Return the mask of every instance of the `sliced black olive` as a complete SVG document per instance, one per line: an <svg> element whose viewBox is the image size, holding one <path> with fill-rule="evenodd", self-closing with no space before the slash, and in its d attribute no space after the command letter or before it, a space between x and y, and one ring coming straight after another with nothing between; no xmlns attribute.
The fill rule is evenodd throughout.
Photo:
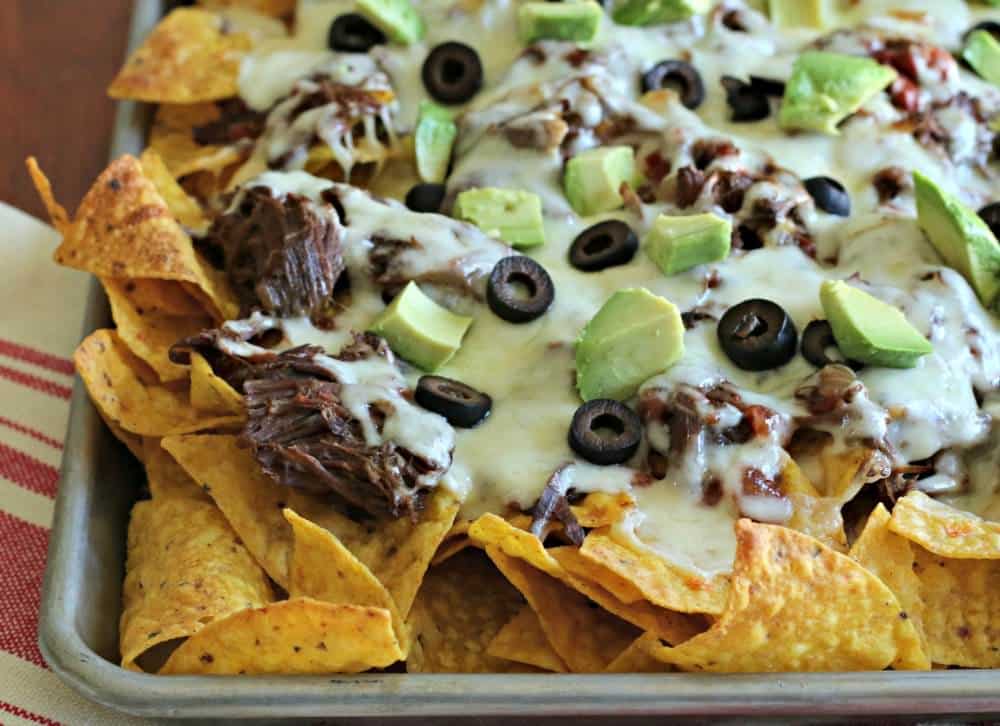
<svg viewBox="0 0 1000 726"><path fill-rule="evenodd" d="M695 109L703 103L705 96L704 86L700 75L694 66L682 60L673 59L661 61L642 74L640 81L642 93L670 87L677 90L684 106L690 109Z"/></svg>
<svg viewBox="0 0 1000 726"><path fill-rule="evenodd" d="M639 245L638 237L628 224L618 220L608 220L594 225L581 232L573 242L569 251L569 261L577 269L588 272L598 271L614 266L626 264L634 257Z"/></svg>
<svg viewBox="0 0 1000 726"><path fill-rule="evenodd" d="M803 183L807 191L821 210L833 215L845 217L850 216L851 204L850 196L847 191L838 181L826 176L807 178Z"/></svg>
<svg viewBox="0 0 1000 726"><path fill-rule="evenodd" d="M788 362L796 353L798 340L797 331L793 321L781 307L772 301L761 299L749 299L729 308L720 320L717 329L718 340L723 350L733 363L744 370L761 371L776 368Z"/></svg>
<svg viewBox="0 0 1000 726"><path fill-rule="evenodd" d="M490 275L487 285L487 302L492 311L503 320L514 323L523 323L532 321L544 314L552 304L555 294L555 288L550 276L543 267L529 257L517 255L503 258L496 265Z"/></svg>
<svg viewBox="0 0 1000 726"><path fill-rule="evenodd" d="M721 83L726 91L727 102L732 111L731 120L735 122L749 122L758 121L768 117L771 111L767 95L751 84L730 76L722 76Z"/></svg>
<svg viewBox="0 0 1000 726"><path fill-rule="evenodd" d="M414 395L416 403L426 409L444 417L454 426L465 428L475 427L489 415L492 405L492 399L487 395L461 382L444 377L432 375L424 375L419 379Z"/></svg>
<svg viewBox="0 0 1000 726"><path fill-rule="evenodd" d="M480 90L483 80L483 69L478 53L471 47L459 42L449 41L436 46L428 55L422 67L422 79L428 93L436 100L445 104L459 104L469 100Z"/></svg>
<svg viewBox="0 0 1000 726"><path fill-rule="evenodd" d="M446 193L445 185L437 183L420 183L415 185L410 189L405 198L405 205L414 212L435 213L439 212Z"/></svg>
<svg viewBox="0 0 1000 726"><path fill-rule="evenodd" d="M967 40L969 35L978 30L984 30L988 32L1000 41L1000 22L991 20L987 20L978 23L970 28L963 34L962 41L964 45Z"/></svg>
<svg viewBox="0 0 1000 726"><path fill-rule="evenodd" d="M761 94L766 96L783 97L786 84L783 80L769 78L761 76L751 75L749 76L750 86Z"/></svg>
<svg viewBox="0 0 1000 726"><path fill-rule="evenodd" d="M978 213L983 220L988 225L995 236L1000 240L1000 202L995 202L981 208Z"/></svg>
<svg viewBox="0 0 1000 726"><path fill-rule="evenodd" d="M580 406L574 414L569 433L569 445L578 454L588 462L599 465L611 465L626 462L636 451L642 438L642 424L638 415L631 409L619 401L608 399L594 399Z"/></svg>
<svg viewBox="0 0 1000 726"><path fill-rule="evenodd" d="M832 359L828 353L829 349L837 349L837 344L833 334L832 328L827 320L812 320L803 331L801 342L801 353L806 360L813 365L820 368L830 364L845 364L855 370L860 370L863 366L861 362L847 360L842 357Z"/></svg>
<svg viewBox="0 0 1000 726"><path fill-rule="evenodd" d="M365 53L374 46L386 43L386 36L359 13L348 13L339 16L332 22L328 34L328 47L334 51L360 53Z"/></svg>

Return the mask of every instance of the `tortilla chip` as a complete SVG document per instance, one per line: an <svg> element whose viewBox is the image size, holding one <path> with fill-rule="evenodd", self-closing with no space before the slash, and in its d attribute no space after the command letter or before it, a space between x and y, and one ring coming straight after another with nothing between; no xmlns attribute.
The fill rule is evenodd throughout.
<svg viewBox="0 0 1000 726"><path fill-rule="evenodd" d="M226 8L237 8L250 10L274 17L282 18L290 16L296 8L296 0L198 0L198 4L209 9Z"/></svg>
<svg viewBox="0 0 1000 726"><path fill-rule="evenodd" d="M409 638L396 604L382 583L329 531L298 515L292 509L284 509L283 515L292 528L294 542L289 569L289 594L292 598L303 596L330 603L368 606L384 609L390 613L394 631L405 658Z"/></svg>
<svg viewBox="0 0 1000 726"><path fill-rule="evenodd" d="M843 504L853 499L868 479L868 468L877 452L873 449L865 447L857 447L844 450L837 450L832 447L826 447L820 455L820 462L823 475L821 494Z"/></svg>
<svg viewBox="0 0 1000 726"><path fill-rule="evenodd" d="M580 551L583 556L631 583L650 602L668 610L691 613L719 614L725 607L728 577L720 575L707 579L682 570L663 558L649 551L637 551L616 542L604 530L594 530L587 536Z"/></svg>
<svg viewBox="0 0 1000 726"><path fill-rule="evenodd" d="M244 159L239 144L225 145L201 145L194 140L194 129L217 120L221 115L218 107L212 103L184 105L170 104L159 105L149 136L149 148L157 153L172 176L177 179L199 172L208 172L213 178L223 174L226 169Z"/></svg>
<svg viewBox="0 0 1000 726"><path fill-rule="evenodd" d="M201 411L222 414L245 416L246 411L242 396L223 379L216 375L211 366L201 354L193 350L190 354L190 400L193 407Z"/></svg>
<svg viewBox="0 0 1000 726"><path fill-rule="evenodd" d="M645 600L628 603L621 602L597 580L591 579L591 562L581 555L577 548L568 546L550 549L549 553L562 567L560 578L563 582L613 614L645 631L650 631L674 646L705 630L709 626L703 616L674 612L657 606Z"/></svg>
<svg viewBox="0 0 1000 726"><path fill-rule="evenodd" d="M97 406L98 413L104 423L118 441L125 445L135 458L141 462L144 462L143 437L137 435L129 432L122 428L118 423L111 419Z"/></svg>
<svg viewBox="0 0 1000 726"><path fill-rule="evenodd" d="M907 540L894 534L889 528L890 514L880 502L870 514L863 530L852 546L849 555L881 579L896 596L905 613L913 623L921 642L921 649L925 655L921 668L931 668L923 624L924 605L921 596L920 579L913 573L914 559L912 548Z"/></svg>
<svg viewBox="0 0 1000 726"><path fill-rule="evenodd" d="M109 300L113 317L119 338L133 353L151 367L163 383L188 379L189 373L187 367L172 362L169 357L169 350L177 341L195 334L204 329L211 327L212 320L203 314L195 317L166 315L146 310L134 304L127 291L129 282L112 278L100 278Z"/></svg>
<svg viewBox="0 0 1000 726"><path fill-rule="evenodd" d="M165 17L153 30L140 47L134 51L108 89L110 97L157 103L187 104L229 98L238 95L238 79L241 60L252 45L251 37L244 33L228 33L222 18L218 14L195 8L178 8Z"/></svg>
<svg viewBox="0 0 1000 726"><path fill-rule="evenodd" d="M524 596L536 614L551 646L573 673L601 672L642 632L592 603L588 598L522 560L504 554L499 547L488 545L485 551L504 575Z"/></svg>
<svg viewBox="0 0 1000 726"><path fill-rule="evenodd" d="M959 559L1000 559L1000 522L987 521L971 513L963 511L933 499L920 491L912 491L895 503L889 528L894 532L918 544L933 554L943 557Z"/></svg>
<svg viewBox="0 0 1000 726"><path fill-rule="evenodd" d="M66 235L71 225L68 213L56 200L52 191L51 183L39 166L35 157L27 157L26 165L34 185L50 217L52 224L60 234Z"/></svg>
<svg viewBox="0 0 1000 726"><path fill-rule="evenodd" d="M210 623L247 608L261 607L274 598L267 579L214 505L186 497L166 497L138 503L133 509L128 534L128 559L123 589L123 608L120 631L122 665L131 667L142 654L158 644L197 633Z"/></svg>
<svg viewBox="0 0 1000 726"><path fill-rule="evenodd" d="M519 593L478 550L468 550L429 570L413 605L410 621L414 644L407 662L407 671L413 673L459 673L508 672L522 670L519 664L489 655L486 649L505 624L520 610L524 603Z"/></svg>
<svg viewBox="0 0 1000 726"><path fill-rule="evenodd" d="M183 428L196 429L216 422L200 419L198 413L189 406L186 394L143 380L144 364L129 351L114 330L98 330L82 341L73 356L76 368L96 406L102 411L103 415L129 432L143 436L159 437Z"/></svg>
<svg viewBox="0 0 1000 726"><path fill-rule="evenodd" d="M810 537L781 526L755 523L743 518L736 523L737 551L731 585L725 611L709 630L675 647L659 644L651 650L652 656L686 670L721 672L879 670L895 662L905 667L918 667L923 656L917 631L887 586L857 562L830 549Z"/></svg>
<svg viewBox="0 0 1000 726"><path fill-rule="evenodd" d="M316 674L355 673L375 668L385 668L402 657L392 627L390 613L384 609L327 603L307 598L296 598L249 610L244 610L209 625L190 638L173 653L159 673L166 674L215 674L220 675L265 674Z"/></svg>
<svg viewBox="0 0 1000 726"><path fill-rule="evenodd" d="M154 184L176 220L190 232L199 235L204 234L210 226L210 222L196 201L185 192L183 188L179 185L157 152L151 149L146 149L139 158L145 174Z"/></svg>
<svg viewBox="0 0 1000 726"><path fill-rule="evenodd" d="M941 664L980 668L1000 668L1000 560L945 559L914 543L914 572L920 580L923 603L923 626L932 662Z"/></svg>
<svg viewBox="0 0 1000 726"><path fill-rule="evenodd" d="M463 519L462 521L456 521L446 534L442 542L439 546L430 564L435 565L440 564L457 553L473 545L473 543L467 534L472 521Z"/></svg>
<svg viewBox="0 0 1000 726"><path fill-rule="evenodd" d="M205 308L183 288L183 284L175 281L147 278L131 278L121 280L126 294L132 305L148 312L169 316L196 317L205 315Z"/></svg>
<svg viewBox="0 0 1000 726"><path fill-rule="evenodd" d="M537 616L530 606L525 605L497 634L487 647L487 655L534 666L545 671L556 672L567 672L567 668L549 643Z"/></svg>
<svg viewBox="0 0 1000 726"><path fill-rule="evenodd" d="M654 633L645 633L637 639L613 661L609 664L605 671L609 673L652 673L673 672L679 670L675 667L659 660L650 655L650 651L658 645L658 640Z"/></svg>
<svg viewBox="0 0 1000 726"><path fill-rule="evenodd" d="M558 562L552 558L539 539L532 533L514 526L504 519L493 514L484 514L471 524L468 537L484 546L493 545L509 556L524 560L533 566L555 577L560 577L561 568Z"/></svg>
<svg viewBox="0 0 1000 726"><path fill-rule="evenodd" d="M190 498L212 503L211 498L161 446L159 438L144 438L143 443L143 461L145 465L149 490L153 499L170 498Z"/></svg>
<svg viewBox="0 0 1000 726"><path fill-rule="evenodd" d="M581 503L571 507L573 513L581 527L588 529L613 525L622 521L627 513L635 507L635 501L631 494L627 492L608 493L604 492L594 492L587 495Z"/></svg>

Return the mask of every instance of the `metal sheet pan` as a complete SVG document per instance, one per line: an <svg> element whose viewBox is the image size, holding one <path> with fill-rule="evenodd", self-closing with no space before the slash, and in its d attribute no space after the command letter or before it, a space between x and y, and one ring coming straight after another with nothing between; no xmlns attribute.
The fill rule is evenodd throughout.
<svg viewBox="0 0 1000 726"><path fill-rule="evenodd" d="M406 717L413 720L444 716L487 718L575 716L720 717L741 721L751 717L824 719L836 717L1000 715L1000 670L715 676L688 674L607 676L551 675L426 675L386 674L334 677L159 677L128 672L118 667L117 634L128 514L142 476L137 464L107 431L78 379L74 394L42 600L39 643L48 664L63 680L92 700L132 714L174 718L288 720L293 718ZM112 155L141 151L150 110L133 103L119 105ZM131 32L131 45L142 38L167 8L165 0L137 0ZM107 304L96 280L90 290L83 334L109 323Z"/></svg>

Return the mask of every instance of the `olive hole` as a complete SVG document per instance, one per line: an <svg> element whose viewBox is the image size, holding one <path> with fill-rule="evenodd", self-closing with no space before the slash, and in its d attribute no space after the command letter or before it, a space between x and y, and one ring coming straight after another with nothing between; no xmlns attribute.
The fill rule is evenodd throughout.
<svg viewBox="0 0 1000 726"><path fill-rule="evenodd" d="M756 315L751 314L742 318L734 333L738 337L742 339L760 336L766 334L768 330L768 326L765 320Z"/></svg>
<svg viewBox="0 0 1000 726"><path fill-rule="evenodd" d="M453 85L461 81L465 74L465 64L458 60L453 58L447 58L443 63L441 73L441 77L445 84L449 85Z"/></svg>
<svg viewBox="0 0 1000 726"><path fill-rule="evenodd" d="M625 429L624 424L621 419L610 414L602 414L592 419L590 426L590 430L601 439L605 441L610 441L622 435Z"/></svg>
<svg viewBox="0 0 1000 726"><path fill-rule="evenodd" d="M595 255L605 251L611 247L613 243L612 237L607 234L601 234L590 239L584 244L583 249L587 255Z"/></svg>
<svg viewBox="0 0 1000 726"><path fill-rule="evenodd" d="M521 272L513 272L507 279L507 286L510 293L513 298L518 301L528 301L533 299L537 293L537 288L533 279L529 276Z"/></svg>
<svg viewBox="0 0 1000 726"><path fill-rule="evenodd" d="M453 386L445 385L441 387L442 394L443 393L454 399L466 400L471 400L471 397L463 390Z"/></svg>

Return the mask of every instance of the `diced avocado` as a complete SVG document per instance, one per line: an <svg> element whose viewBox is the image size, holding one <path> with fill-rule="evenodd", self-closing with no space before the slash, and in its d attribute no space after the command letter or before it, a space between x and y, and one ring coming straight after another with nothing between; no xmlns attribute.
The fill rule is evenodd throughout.
<svg viewBox="0 0 1000 726"><path fill-rule="evenodd" d="M541 201L538 195L527 191L497 188L475 188L461 192L456 199L453 212L455 217L473 223L489 235L498 237L516 248L526 248L540 245L545 243Z"/></svg>
<svg viewBox="0 0 1000 726"><path fill-rule="evenodd" d="M425 33L425 25L421 15L410 0L357 0L357 11L365 17L394 42L405 45L410 45L422 39Z"/></svg>
<svg viewBox="0 0 1000 726"><path fill-rule="evenodd" d="M710 0L623 0L618 3L613 12L612 17L617 24L639 26L670 23L686 20L696 14L707 12L711 4Z"/></svg>
<svg viewBox="0 0 1000 726"><path fill-rule="evenodd" d="M604 12L598 3L593 0L584 0L577 2L527 2L521 5L518 12L519 35L524 44L544 39L572 41L579 43L587 43L593 40L597 35Z"/></svg>
<svg viewBox="0 0 1000 726"><path fill-rule="evenodd" d="M710 213L685 216L659 215L643 241L647 253L665 275L673 275L701 264L723 260L729 255L732 230L730 221Z"/></svg>
<svg viewBox="0 0 1000 726"><path fill-rule="evenodd" d="M414 136L415 154L418 173L423 182L443 182L447 174L454 142L457 135L457 127L448 110L430 101L422 101Z"/></svg>
<svg viewBox="0 0 1000 726"><path fill-rule="evenodd" d="M1000 86L1000 42L989 32L985 30L976 30L969 35L962 53L963 57L982 78L992 84Z"/></svg>
<svg viewBox="0 0 1000 726"><path fill-rule="evenodd" d="M897 368L909 368L915 366L920 357L934 351L931 343L913 327L899 309L841 280L827 280L821 285L820 298L827 319L832 328L838 346L846 358L877 366Z"/></svg>
<svg viewBox="0 0 1000 726"><path fill-rule="evenodd" d="M628 399L634 395L642 383L673 365L684 354L684 328L679 311L673 303L642 288L632 288L618 291L608 299L582 331L576 343L576 362L577 384L581 397L586 401L598 398Z"/></svg>
<svg viewBox="0 0 1000 726"><path fill-rule="evenodd" d="M1000 244L989 227L978 214L951 195L944 192L929 178L918 172L913 173L919 225L948 266L955 269L967 279L985 306L990 307L1000 294Z"/></svg>
<svg viewBox="0 0 1000 726"><path fill-rule="evenodd" d="M869 99L895 80L897 73L890 67L866 58L821 51L810 51L803 54L796 60L791 77L787 83L781 107L779 122L782 128L819 131L834 135L838 134L837 125L848 116L855 112Z"/></svg>
<svg viewBox="0 0 1000 726"><path fill-rule="evenodd" d="M434 371L451 359L461 345L463 337L474 319L453 313L426 296L412 280L392 301L388 307L370 324L369 330L384 337L394 352L411 363L427 371Z"/></svg>
<svg viewBox="0 0 1000 726"><path fill-rule="evenodd" d="M636 168L633 148L626 146L608 146L589 149L578 154L567 162L564 177L564 191L570 203L579 214L585 216L611 211L621 208L625 204L620 191L621 183L636 184Z"/></svg>
<svg viewBox="0 0 1000 726"><path fill-rule="evenodd" d="M773 24L779 28L798 27L805 27L819 29L823 29L834 24L835 15L830 0L769 0L768 4L770 17Z"/></svg>

